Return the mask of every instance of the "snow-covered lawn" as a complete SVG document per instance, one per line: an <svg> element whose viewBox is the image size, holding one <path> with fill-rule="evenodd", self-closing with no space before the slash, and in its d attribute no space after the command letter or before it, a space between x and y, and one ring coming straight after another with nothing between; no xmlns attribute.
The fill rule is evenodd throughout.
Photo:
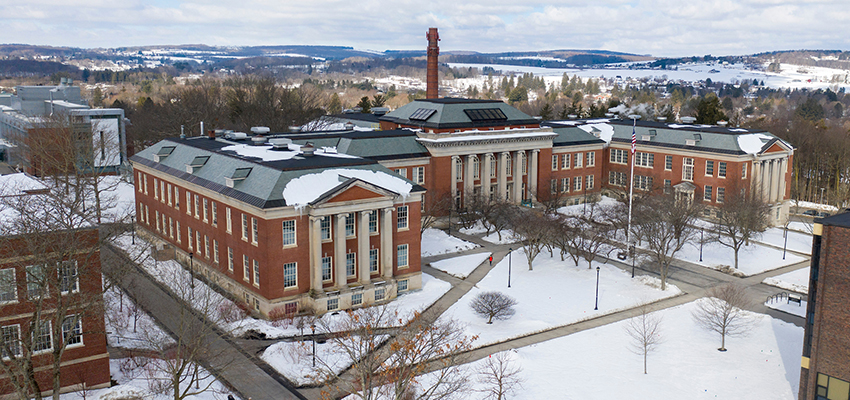
<svg viewBox="0 0 850 400"><path fill-rule="evenodd" d="M769 277L763 280L763 283L799 293L808 294L808 286L810 274L810 267L806 267L797 270L773 277Z"/></svg>
<svg viewBox="0 0 850 400"><path fill-rule="evenodd" d="M805 317L807 308L807 302L804 298L799 305L795 302L791 302L784 300L769 301L764 303L766 307L773 309L778 310L794 315L801 317Z"/></svg>
<svg viewBox="0 0 850 400"><path fill-rule="evenodd" d="M658 290L656 278L642 277L632 279L628 273L608 264L594 263L594 269L587 269L587 263L582 261L577 268L571 260L562 262L556 253L553 259L546 251L535 259L533 272L528 270L524 250L514 250L510 258L506 257L492 269L488 275L444 314L468 324L467 329L469 335L478 335L479 339L473 344L478 346L554 327L568 324L663 298L674 296L680 293L678 288L671 286L665 291ZM473 313L469 305L475 296L486 291L497 291L517 299L516 314L508 320L486 324L486 319ZM594 310L595 294L597 278L596 266L600 266L599 281L599 310ZM511 268L511 288L507 288L509 264Z"/></svg>
<svg viewBox="0 0 850 400"><path fill-rule="evenodd" d="M743 246L739 252L739 269L735 272L746 277L803 261L805 258L786 252L786 258L782 260L782 250L759 245L751 242L750 246ZM700 263L700 245L686 245L681 251L677 253L675 258L717 270L724 270L734 267L734 251L730 248L714 242L703 245L703 261Z"/></svg>
<svg viewBox="0 0 850 400"><path fill-rule="evenodd" d="M460 252L478 247L477 245L449 235L439 229L428 228L422 233L421 244L421 253L422 257L426 257L435 255Z"/></svg>
<svg viewBox="0 0 850 400"><path fill-rule="evenodd" d="M789 230L793 230L811 235L813 231L813 223L809 222L793 221L788 224Z"/></svg>
<svg viewBox="0 0 850 400"><path fill-rule="evenodd" d="M811 254L812 242L812 235L800 233L788 230L787 249L807 254ZM773 245L781 248L785 243L784 232L785 234L784 228L770 228L763 233L756 241Z"/></svg>
<svg viewBox="0 0 850 400"><path fill-rule="evenodd" d="M151 363L160 362L156 360L143 358L110 359L110 375L120 384L110 388L89 391L85 397L79 391L60 395L61 400L81 400L85 398L89 399L110 400L136 399L157 400L166 400L174 398L173 393L156 393L152 391L150 383L161 384L167 379L167 375L152 367ZM230 392L224 385L216 381L212 383L208 390L200 394L185 397L188 400L224 400ZM209 377L199 384L203 388L213 378ZM208 376L201 366L201 376ZM189 371L195 369L190 367Z"/></svg>
<svg viewBox="0 0 850 400"><path fill-rule="evenodd" d="M486 234L487 231L482 223L479 220L476 224L469 228L461 228L460 232L468 235L472 235L487 234L482 237L482 239L488 242L496 244L504 244L513 243L517 241L512 230L502 230L501 233L492 231L491 228L491 233Z"/></svg>
<svg viewBox="0 0 850 400"><path fill-rule="evenodd" d="M459 278L464 279L482 263L486 261L492 253L488 252L474 254L456 257L431 263L431 267L445 272Z"/></svg>
<svg viewBox="0 0 850 400"><path fill-rule="evenodd" d="M661 311L662 317L661 333L663 341L648 360L648 374L643 375L643 359L629 350L630 339L625 330L625 321L574 334L512 351L515 364L521 367L522 388L509 398L520 400L555 399L639 399L672 400L731 399L750 398L784 400L796 400L799 382L803 329L762 314L754 314L758 320L748 337L726 339L727 352L719 352L720 336L695 326L691 316L694 302L685 305ZM485 394L472 392L468 399L481 399ZM474 369L482 365L485 359L471 365ZM478 382L475 389L484 389Z"/></svg>
<svg viewBox="0 0 850 400"><path fill-rule="evenodd" d="M116 286L111 286L104 294L104 301L106 310L105 321L108 334L107 338L109 346L118 348L141 349L155 349L156 340L173 342L170 336L160 329L149 315L135 305L132 299Z"/></svg>

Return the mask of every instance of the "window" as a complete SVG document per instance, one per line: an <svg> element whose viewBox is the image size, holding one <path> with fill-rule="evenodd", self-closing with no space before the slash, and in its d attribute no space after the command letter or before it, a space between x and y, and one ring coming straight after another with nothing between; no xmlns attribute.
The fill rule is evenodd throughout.
<svg viewBox="0 0 850 400"><path fill-rule="evenodd" d="M521 164L522 175L526 175L527 173L528 162L528 158L525 152L524 151L520 153L519 153Z"/></svg>
<svg viewBox="0 0 850 400"><path fill-rule="evenodd" d="M463 161L460 157L455 160L455 168L456 180L458 181L462 181L463 179Z"/></svg>
<svg viewBox="0 0 850 400"><path fill-rule="evenodd" d="M259 287L260 285L260 269L258 260L254 259L253 262L254 282L253 281L254 286Z"/></svg>
<svg viewBox="0 0 850 400"><path fill-rule="evenodd" d="M217 205L215 202L211 201L211 210L212 216L211 214L212 224L213 226L217 226Z"/></svg>
<svg viewBox="0 0 850 400"><path fill-rule="evenodd" d="M385 297L385 288L381 287L383 288L377 288L374 293L375 301L382 301Z"/></svg>
<svg viewBox="0 0 850 400"><path fill-rule="evenodd" d="M585 186L587 190L592 190L594 187L594 175L590 175L586 176L586 184Z"/></svg>
<svg viewBox="0 0 850 400"><path fill-rule="evenodd" d="M726 177L727 167L727 163L725 162L719 162L718 178L719 177L725 178ZM742 179L746 177L744 171L744 176L743 174Z"/></svg>
<svg viewBox="0 0 850 400"><path fill-rule="evenodd" d="M322 281L330 281L332 278L332 257L327 256L322 258Z"/></svg>
<svg viewBox="0 0 850 400"><path fill-rule="evenodd" d="M168 234L170 238L173 238L174 236L173 228L174 228L173 220L170 216L168 219Z"/></svg>
<svg viewBox="0 0 850 400"><path fill-rule="evenodd" d="M586 155L587 160L586 165L587 167L591 167L595 166L595 152L587 152Z"/></svg>
<svg viewBox="0 0 850 400"><path fill-rule="evenodd" d="M742 164L742 179L746 179L747 177L747 164ZM725 168L724 166L724 170L725 172ZM726 176L724 175L723 175L724 177Z"/></svg>
<svg viewBox="0 0 850 400"><path fill-rule="evenodd" d="M186 195L186 206L187 204L186 211L187 215L191 215L191 192L190 194L187 190Z"/></svg>
<svg viewBox="0 0 850 400"><path fill-rule="evenodd" d="M846 400L850 395L850 382L839 379L820 373L817 374L816 391L816 399L821 400L829 399L830 400L837 399Z"/></svg>
<svg viewBox="0 0 850 400"><path fill-rule="evenodd" d="M248 241L248 219L247 215L243 213L242 216L242 240Z"/></svg>
<svg viewBox="0 0 850 400"><path fill-rule="evenodd" d="M148 175L144 174L143 180L144 188L144 192L146 196L148 193L148 189L147 176Z"/></svg>
<svg viewBox="0 0 850 400"><path fill-rule="evenodd" d="M15 271L14 267L0 270L0 303L7 303L17 301L17 289Z"/></svg>
<svg viewBox="0 0 850 400"><path fill-rule="evenodd" d="M176 235L176 239L178 243L181 243L181 232L180 223L179 221L175 221L175 227Z"/></svg>
<svg viewBox="0 0 850 400"><path fill-rule="evenodd" d="M41 321L34 326L32 331L33 337L33 352L47 351L52 349L52 326L51 321Z"/></svg>
<svg viewBox="0 0 850 400"><path fill-rule="evenodd" d="M294 263L288 263L284 264L284 288L292 288L297 286L297 263L293 262Z"/></svg>
<svg viewBox="0 0 850 400"><path fill-rule="evenodd" d="M228 247L228 271L232 273L234 270L234 253L232 248Z"/></svg>
<svg viewBox="0 0 850 400"><path fill-rule="evenodd" d="M559 166L559 156L557 155L552 155L552 165L551 169L554 171L558 170Z"/></svg>
<svg viewBox="0 0 850 400"><path fill-rule="evenodd" d="M7 359L10 355L21 356L20 325L11 325L9 326L3 326L0 331L2 335L2 357Z"/></svg>
<svg viewBox="0 0 850 400"><path fill-rule="evenodd" d="M370 273L377 273L378 271L379 263L378 265L379 255L379 249L370 249L369 254L369 269Z"/></svg>
<svg viewBox="0 0 850 400"><path fill-rule="evenodd" d="M569 169L571 164L570 157L572 155L568 154L563 154L562 157L561 169Z"/></svg>
<svg viewBox="0 0 850 400"><path fill-rule="evenodd" d="M157 179L155 178L153 179L154 195L154 199L158 200L159 198L159 192L158 188Z"/></svg>
<svg viewBox="0 0 850 400"><path fill-rule="evenodd" d="M45 273L45 269L43 265L26 266L27 288L27 292L28 298L32 299L40 297L42 294L46 293L46 287L47 285Z"/></svg>
<svg viewBox="0 0 850 400"><path fill-rule="evenodd" d="M199 253L201 250L201 245L200 232L196 230L195 233L196 245L196 249Z"/></svg>
<svg viewBox="0 0 850 400"><path fill-rule="evenodd" d="M704 185L704 201L710 202L712 199L713 194L713 190L712 186L708 185Z"/></svg>
<svg viewBox="0 0 850 400"><path fill-rule="evenodd" d="M719 203L723 203L725 199L725 188L721 187L718 187L717 190L717 197L716 201Z"/></svg>
<svg viewBox="0 0 850 400"><path fill-rule="evenodd" d="M408 206L401 206L397 208L397 230L408 229Z"/></svg>
<svg viewBox="0 0 850 400"><path fill-rule="evenodd" d="M155 210L155 214L156 228L157 231L161 232L162 229L161 228L160 216L159 212Z"/></svg>
<svg viewBox="0 0 850 400"><path fill-rule="evenodd" d="M328 299L327 303L327 307L328 311L330 311L338 309L339 305L339 299L337 298L331 298L333 299Z"/></svg>
<svg viewBox="0 0 850 400"><path fill-rule="evenodd" d="M167 204L170 206L172 206L172 186L169 182L169 184L167 184L166 195L167 193Z"/></svg>
<svg viewBox="0 0 850 400"><path fill-rule="evenodd" d="M219 255L219 248L218 241L214 239L213 242L213 259L214 263L218 264L220 260Z"/></svg>
<svg viewBox="0 0 850 400"><path fill-rule="evenodd" d="M714 172L714 161L710 160L706 160L705 175L708 176L713 176ZM723 176L724 174L725 176L725 170L724 172Z"/></svg>
<svg viewBox="0 0 850 400"><path fill-rule="evenodd" d="M362 304L362 293L355 293L351 295L351 304L352 306L356 306Z"/></svg>
<svg viewBox="0 0 850 400"><path fill-rule="evenodd" d="M403 292L408 290L408 280L406 279L404 280L402 280L398 281L397 287L397 291L399 292Z"/></svg>
<svg viewBox="0 0 850 400"><path fill-rule="evenodd" d="M296 245L296 220L288 220L282 222L283 246L291 246Z"/></svg>
<svg viewBox="0 0 850 400"><path fill-rule="evenodd" d="M621 172L609 171L609 184L617 186L626 186L626 177L627 177L626 173Z"/></svg>
<svg viewBox="0 0 850 400"><path fill-rule="evenodd" d="M510 177L511 175L512 177L513 163L513 159L511 155L509 154L505 159L506 163L505 161L506 176Z"/></svg>
<svg viewBox="0 0 850 400"><path fill-rule="evenodd" d="M419 167L414 167L413 170L413 179L415 183L420 184L424 184L425 178L425 168L426 167L423 166Z"/></svg>
<svg viewBox="0 0 850 400"><path fill-rule="evenodd" d="M378 233L378 211L376 210L369 213L369 219L368 223L369 227L369 233L371 234ZM424 199L423 201L423 206L424 204Z"/></svg>
<svg viewBox="0 0 850 400"><path fill-rule="evenodd" d="M226 232L228 233L232 233L232 226L231 213L231 209L228 207L226 207Z"/></svg>
<svg viewBox="0 0 850 400"><path fill-rule="evenodd" d="M325 216L320 219L321 239L324 240L331 240L331 222L329 216Z"/></svg>
<svg viewBox="0 0 850 400"><path fill-rule="evenodd" d="M489 155L487 156L490 157L490 177L494 179L497 175L497 165L496 161L495 156Z"/></svg>
<svg viewBox="0 0 850 400"><path fill-rule="evenodd" d="M669 194L672 190L672 181L668 179L665 179L664 182L664 192Z"/></svg>
<svg viewBox="0 0 850 400"><path fill-rule="evenodd" d="M143 192L142 185L143 180L142 173L140 172L136 175L138 175L137 180L137 189L139 193Z"/></svg>
<svg viewBox="0 0 850 400"><path fill-rule="evenodd" d="M694 159L685 157L683 160L683 164L682 179L686 181L693 181L694 169Z"/></svg>
<svg viewBox="0 0 850 400"><path fill-rule="evenodd" d="M654 153L636 152L635 155L635 166L651 168L654 167Z"/></svg>
<svg viewBox="0 0 850 400"><path fill-rule="evenodd" d="M345 216L345 237L352 237L356 236L355 232L354 231L354 213L347 213L349 214Z"/></svg>
<svg viewBox="0 0 850 400"><path fill-rule="evenodd" d="M408 267L408 244L402 244L397 246L397 264L398 268L404 268Z"/></svg>
<svg viewBox="0 0 850 400"><path fill-rule="evenodd" d="M649 176L639 176L635 175L635 186L637 189L647 191L652 189L653 182L653 178Z"/></svg>
<svg viewBox="0 0 850 400"><path fill-rule="evenodd" d="M552 194L556 194L558 191L558 181L557 179L554 179L550 180L550 193Z"/></svg>
<svg viewBox="0 0 850 400"><path fill-rule="evenodd" d="M204 223L209 221L209 208L208 199L204 198L203 201L203 219Z"/></svg>
<svg viewBox="0 0 850 400"><path fill-rule="evenodd" d="M196 218L200 218L200 212L199 201L200 199L198 195L196 195L198 194L194 195L194 217Z"/></svg>
<svg viewBox="0 0 850 400"><path fill-rule="evenodd" d="M346 275L350 277L355 276L356 274L356 253L347 253L346 256Z"/></svg>
<svg viewBox="0 0 850 400"><path fill-rule="evenodd" d="M398 168L400 169L395 169L396 174L397 174L402 177L405 178L407 177L406 170L406 168Z"/></svg>
<svg viewBox="0 0 850 400"><path fill-rule="evenodd" d="M626 150L616 149L611 149L610 156L610 162L620 164L628 164L628 154Z"/></svg>
<svg viewBox="0 0 850 400"><path fill-rule="evenodd" d="M562 178L561 187L561 192L565 193L570 191L570 178L566 177L568 178Z"/></svg>
<svg viewBox="0 0 850 400"><path fill-rule="evenodd" d="M61 261L58 267L58 275L61 294L74 293L79 292L79 279L76 260Z"/></svg>
<svg viewBox="0 0 850 400"><path fill-rule="evenodd" d="M665 170L668 171L672 171L673 163L673 156L669 155L665 156Z"/></svg>
<svg viewBox="0 0 850 400"><path fill-rule="evenodd" d="M62 322L62 332L64 343L68 346L77 345L82 344L82 339L81 316L77 315L73 315L65 318Z"/></svg>
<svg viewBox="0 0 850 400"><path fill-rule="evenodd" d="M252 226L251 239L251 243L255 245L257 245L258 241L258 220L252 216L251 220Z"/></svg>
<svg viewBox="0 0 850 400"><path fill-rule="evenodd" d="M574 167L577 168L581 168L582 166L583 159L580 152L574 157Z"/></svg>
<svg viewBox="0 0 850 400"><path fill-rule="evenodd" d="M478 157L474 156L472 158L473 178L474 179L479 179L480 177L480 161Z"/></svg>
<svg viewBox="0 0 850 400"><path fill-rule="evenodd" d="M180 203L179 191L178 187L175 186L174 189L174 207L178 209L179 209Z"/></svg>
<svg viewBox="0 0 850 400"><path fill-rule="evenodd" d="M294 316L297 312L298 307L297 306L297 302L290 302L284 304L284 311L285 315L292 316Z"/></svg>
<svg viewBox="0 0 850 400"><path fill-rule="evenodd" d="M582 179L579 175L579 177L574 177L574 191L581 191L582 187Z"/></svg>
<svg viewBox="0 0 850 400"><path fill-rule="evenodd" d="M209 259L210 257L210 244L209 239L207 235L204 235L204 254L205 258Z"/></svg>
<svg viewBox="0 0 850 400"><path fill-rule="evenodd" d="M247 255L243 255L243 280L248 281L250 281L250 267L249 258Z"/></svg>

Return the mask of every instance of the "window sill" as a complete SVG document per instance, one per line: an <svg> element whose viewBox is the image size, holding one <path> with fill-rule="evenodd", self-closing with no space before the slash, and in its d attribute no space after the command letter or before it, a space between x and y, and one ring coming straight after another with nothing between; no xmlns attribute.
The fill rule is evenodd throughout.
<svg viewBox="0 0 850 400"><path fill-rule="evenodd" d="M72 344L68 345L65 346L65 349L69 349L78 348L84 347L84 343L81 342L81 343Z"/></svg>
<svg viewBox="0 0 850 400"><path fill-rule="evenodd" d="M298 248L297 243L295 244L289 244L283 245L283 247L281 248L285 249Z"/></svg>

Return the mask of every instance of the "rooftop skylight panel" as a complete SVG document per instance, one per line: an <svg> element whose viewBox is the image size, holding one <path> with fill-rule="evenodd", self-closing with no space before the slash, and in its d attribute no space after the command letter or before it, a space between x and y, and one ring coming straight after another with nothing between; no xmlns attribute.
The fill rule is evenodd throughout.
<svg viewBox="0 0 850 400"><path fill-rule="evenodd" d="M435 109L419 108L408 118L411 120L417 120L424 121L431 117L436 111Z"/></svg>
<svg viewBox="0 0 850 400"><path fill-rule="evenodd" d="M464 113L474 122L485 121L502 121L507 120L507 116L503 113L501 109L495 108L491 108L489 109L463 109Z"/></svg>

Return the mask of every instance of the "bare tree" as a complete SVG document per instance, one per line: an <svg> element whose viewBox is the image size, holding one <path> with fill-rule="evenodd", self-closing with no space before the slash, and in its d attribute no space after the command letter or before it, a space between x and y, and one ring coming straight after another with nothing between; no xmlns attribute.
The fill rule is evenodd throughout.
<svg viewBox="0 0 850 400"><path fill-rule="evenodd" d="M683 249L685 245L694 242L699 231L693 224L701 213L702 206L683 194L660 194L642 199L633 203L635 209L633 221L635 222L634 228L637 234L645 243L650 258L658 265L661 281L661 289L665 291L669 268L677 253Z"/></svg>
<svg viewBox="0 0 850 400"><path fill-rule="evenodd" d="M478 381L486 386L481 391L486 394L486 399L502 400L522 386L522 379L520 375L522 371L521 367L514 365L510 351L506 351L490 355L478 369Z"/></svg>
<svg viewBox="0 0 850 400"><path fill-rule="evenodd" d="M763 201L761 196L753 190L740 190L734 185L726 190L724 201L718 208L717 217L714 224L714 230L718 234L716 239L719 244L731 248L734 252L734 266L737 270L739 263L739 250L752 239L756 238L769 227L769 215L770 209L767 203Z"/></svg>
<svg viewBox="0 0 850 400"><path fill-rule="evenodd" d="M726 351L725 344L726 337L742 336L747 334L755 321L745 309L751 304L743 287L730 283L712 288L707 292L707 297L697 303L697 308L693 313L693 317L696 323L706 329L719 333L721 337L721 346L718 351Z"/></svg>
<svg viewBox="0 0 850 400"><path fill-rule="evenodd" d="M657 313L652 313L648 306L644 304L638 308L640 314L628 320L625 327L626 332L631 339L630 346L630 350L636 354L643 356L644 374L647 374L647 362L648 356L651 352L655 351L662 341L661 328L662 317Z"/></svg>
<svg viewBox="0 0 850 400"><path fill-rule="evenodd" d="M516 300L511 297L500 292L492 291L480 293L474 297L470 305L473 311L477 314L488 319L487 324L492 324L493 319L500 320L508 319L516 313L513 307L517 304Z"/></svg>
<svg viewBox="0 0 850 400"><path fill-rule="evenodd" d="M427 201L425 210L422 214L421 233L432 226L441 218L447 216L452 208L453 202L450 193L444 192L432 197Z"/></svg>
<svg viewBox="0 0 850 400"><path fill-rule="evenodd" d="M511 228L519 239L526 254L529 270L533 270L532 264L534 259L540 254L549 241L555 224L553 218L542 213L532 210L525 210L516 213L511 220Z"/></svg>

